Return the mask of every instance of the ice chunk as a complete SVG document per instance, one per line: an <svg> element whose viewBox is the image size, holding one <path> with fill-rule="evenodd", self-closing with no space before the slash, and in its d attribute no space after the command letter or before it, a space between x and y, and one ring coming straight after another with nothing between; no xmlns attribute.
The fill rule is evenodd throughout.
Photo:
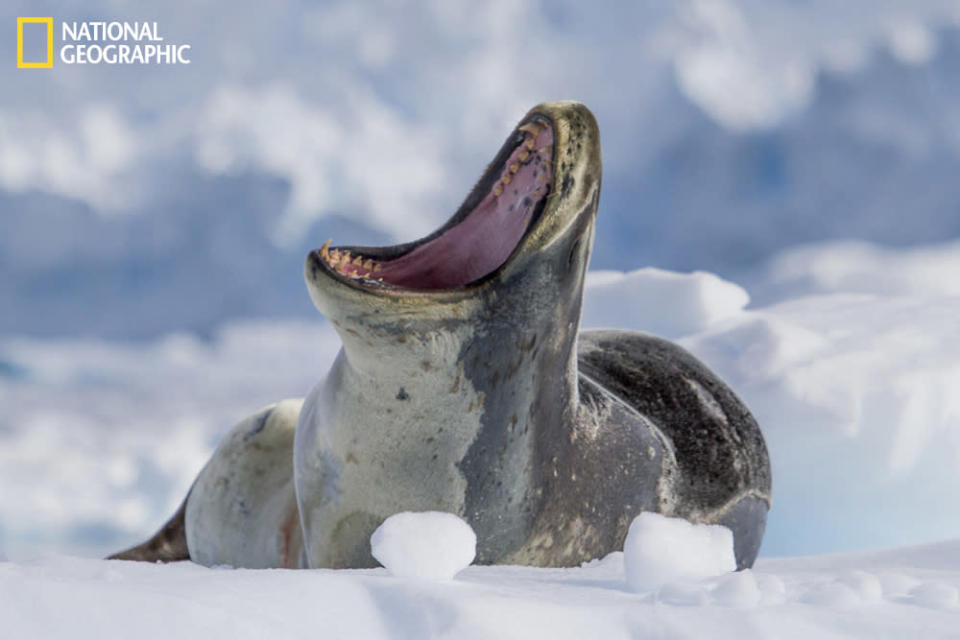
<svg viewBox="0 0 960 640"><path fill-rule="evenodd" d="M460 518L450 513L429 511L398 513L386 519L371 536L371 553L393 575L398 577L427 580L450 580L461 570L470 565L476 554L476 535L470 526Z"/></svg>
<svg viewBox="0 0 960 640"><path fill-rule="evenodd" d="M588 273L584 295L582 326L586 328L624 328L645 331L669 338L675 338L701 331L718 322L740 314L749 301L749 294L740 286L707 272L679 273L653 268L642 268L630 272L608 271L592 271Z"/></svg>
<svg viewBox="0 0 960 640"><path fill-rule="evenodd" d="M733 534L728 528L717 525L697 525L678 518L670 518L654 513L641 513L631 524L624 545L624 564L627 583L636 591L655 590L668 583L681 580L696 580L733 571L736 566L733 548Z"/></svg>

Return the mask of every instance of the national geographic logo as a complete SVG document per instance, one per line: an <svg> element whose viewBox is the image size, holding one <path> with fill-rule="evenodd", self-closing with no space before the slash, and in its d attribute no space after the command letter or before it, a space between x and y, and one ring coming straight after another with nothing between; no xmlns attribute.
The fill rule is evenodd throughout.
<svg viewBox="0 0 960 640"><path fill-rule="evenodd" d="M53 17L17 17L17 68L24 69L52 68L53 64ZM37 24L44 25L46 38L46 57L44 61L34 61L28 62L24 60L24 24Z"/></svg>
<svg viewBox="0 0 960 640"><path fill-rule="evenodd" d="M61 21L60 26L61 39L58 51L59 63L70 65L117 65L159 65L192 64L189 55L191 45L168 43L160 33L156 22L94 21ZM17 17L17 69L39 69L52 68L54 63L54 21L52 17ZM46 56L40 61L38 51L41 44L45 44ZM38 25L42 28L45 40L41 41ZM25 57L25 41L31 54Z"/></svg>

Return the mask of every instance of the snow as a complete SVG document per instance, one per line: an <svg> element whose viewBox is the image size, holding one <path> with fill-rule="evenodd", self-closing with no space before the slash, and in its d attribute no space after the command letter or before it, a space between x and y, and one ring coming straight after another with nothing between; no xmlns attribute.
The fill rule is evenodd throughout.
<svg viewBox="0 0 960 640"><path fill-rule="evenodd" d="M701 331L716 322L738 315L749 302L749 295L741 286L705 272L679 273L649 267L627 272L604 270L588 272L581 323L584 328L612 328L628 326L643 326L645 331L666 337L677 337ZM624 291L630 291L630 296L624 296Z"/></svg>
<svg viewBox="0 0 960 640"><path fill-rule="evenodd" d="M722 578L712 590L712 598L714 602L723 606L749 608L758 605L765 596L768 602L776 601L783 596L782 582L775 576L767 576L764 585L766 589L762 591L753 570L747 569L740 572L731 574Z"/></svg>
<svg viewBox="0 0 960 640"><path fill-rule="evenodd" d="M960 533L960 512L943 508L960 482L960 400L955 391L960 383L960 328L954 320L960 316L960 298L833 293L797 298L749 312L679 342L703 359L744 398L764 430L773 465L775 502L783 507L771 515L764 552L778 554L886 546L950 536Z"/></svg>
<svg viewBox="0 0 960 640"><path fill-rule="evenodd" d="M26 563L0 563L0 601L3 605L2 635L13 638L191 637L220 638L314 638L319 633L328 638L549 638L553 640L590 637L619 638L901 638L922 636L933 639L956 637L960 612L956 594L960 583L960 541L878 552L786 559L761 559L752 571L669 584L656 592L634 592L626 584L622 552L572 569L470 566L450 582L399 581L384 569L343 571L321 570L249 570L209 569L188 563L158 565L52 556ZM853 581L850 567L858 567Z"/></svg>
<svg viewBox="0 0 960 640"><path fill-rule="evenodd" d="M403 512L388 517L372 534L370 542L372 556L394 576L401 578L438 581L451 580L457 573L471 564L475 557L477 538L470 525L454 514L442 512Z"/></svg>
<svg viewBox="0 0 960 640"><path fill-rule="evenodd" d="M682 519L666 517L655 513L642 513L631 523L624 544L624 565L627 584L636 591L653 591L669 583L715 576L734 571L736 567L734 555L732 531L720 525L696 525Z"/></svg>
<svg viewBox="0 0 960 640"><path fill-rule="evenodd" d="M960 599L958 596L958 588L952 585L938 581L926 582L915 587L910 591L908 599L921 606L937 609L951 609L956 608Z"/></svg>

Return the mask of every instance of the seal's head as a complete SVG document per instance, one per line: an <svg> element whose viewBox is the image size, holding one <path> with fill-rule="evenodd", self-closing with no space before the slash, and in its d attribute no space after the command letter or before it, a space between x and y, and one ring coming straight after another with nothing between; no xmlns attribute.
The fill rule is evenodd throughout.
<svg viewBox="0 0 960 640"><path fill-rule="evenodd" d="M374 312L386 318L429 312L433 315L463 316L464 309L502 289L516 274L530 270L532 263L544 264L545 253L564 245L567 255L560 257L579 272L567 285L579 290L589 253L601 179L599 134L595 119L586 107L576 102L557 102L538 105L521 120L455 215L437 231L415 242L385 247L325 246L309 254L305 267L306 281L315 306L340 328L342 320ZM569 269L556 267L546 276L556 286Z"/></svg>

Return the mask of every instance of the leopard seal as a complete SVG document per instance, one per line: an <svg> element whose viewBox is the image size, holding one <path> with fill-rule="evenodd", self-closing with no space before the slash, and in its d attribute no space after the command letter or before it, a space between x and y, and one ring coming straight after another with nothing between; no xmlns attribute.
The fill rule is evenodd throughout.
<svg viewBox="0 0 960 640"><path fill-rule="evenodd" d="M458 514L476 530L478 563L572 566L621 548L630 522L643 510L731 528L738 568L750 567L758 554L771 498L771 471L762 433L748 409L720 379L680 346L647 334L623 330L578 331L584 280L592 245L602 174L599 130L592 113L581 103L559 102L535 106L512 133L457 213L440 229L418 241L391 247L322 247L306 257L305 278L313 303L338 331L343 345L329 374L304 400L286 400L241 421L226 437L197 478L178 514L150 541L113 557L146 560L189 558L204 565L353 568L375 566L368 537L385 518L399 511L441 510Z"/></svg>

